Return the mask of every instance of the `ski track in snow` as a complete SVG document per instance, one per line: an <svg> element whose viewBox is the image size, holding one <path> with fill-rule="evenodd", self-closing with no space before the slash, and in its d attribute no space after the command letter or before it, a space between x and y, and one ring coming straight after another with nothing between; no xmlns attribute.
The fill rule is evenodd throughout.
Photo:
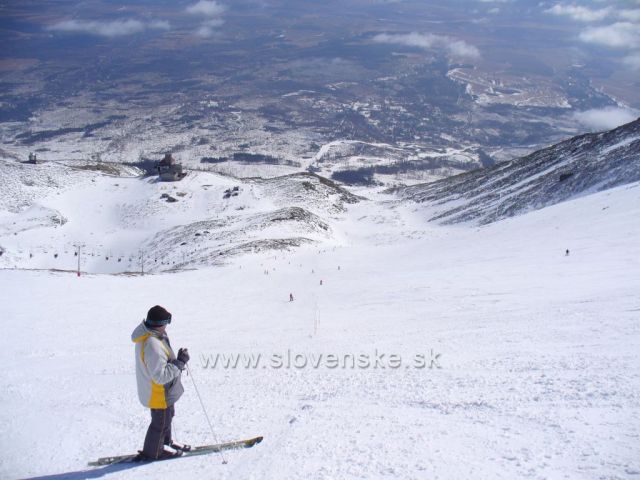
<svg viewBox="0 0 640 480"><path fill-rule="evenodd" d="M337 246L305 246L293 251L242 256L225 266L178 273L132 277L101 275L76 276L43 271L0 270L0 316L3 322L0 403L0 477L62 479L98 478L341 479L372 478L484 479L545 478L637 478L640 473L640 274L640 184L635 183L478 228L433 226L424 222L428 214L368 201L348 207ZM131 332L152 305L159 303L171 311L174 319L168 330L174 347L189 346L192 359L190 365L220 442L263 435L265 441L251 449L226 453L227 466L218 454L143 465L89 469L85 463L102 456L131 453L141 448L149 413L137 401ZM286 354L286 350L308 354L399 354L407 365L414 354L440 353L439 368L287 368L232 369L205 368L203 357L216 354ZM174 438L192 444L213 443L190 377L184 376L185 394L176 406Z"/></svg>

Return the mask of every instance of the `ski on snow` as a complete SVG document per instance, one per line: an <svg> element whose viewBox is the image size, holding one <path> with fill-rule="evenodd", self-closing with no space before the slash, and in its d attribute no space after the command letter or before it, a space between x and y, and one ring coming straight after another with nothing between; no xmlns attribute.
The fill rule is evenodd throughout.
<svg viewBox="0 0 640 480"><path fill-rule="evenodd" d="M184 452L180 456L172 457L163 460L209 454L229 450L241 449L246 448L250 448L262 441L263 436L253 438L244 440L215 444L199 446L193 447L190 451ZM139 454L133 454L117 456L103 457L95 461L89 462L88 466L102 466L122 463L147 462L156 461L150 460L142 459Z"/></svg>

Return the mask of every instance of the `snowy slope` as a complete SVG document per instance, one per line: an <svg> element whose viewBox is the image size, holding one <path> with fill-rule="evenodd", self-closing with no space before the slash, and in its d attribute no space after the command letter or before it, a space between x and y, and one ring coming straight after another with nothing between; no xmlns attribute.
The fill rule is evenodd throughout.
<svg viewBox="0 0 640 480"><path fill-rule="evenodd" d="M190 172L182 181L173 183L158 182L156 178L106 174L102 171L81 169L56 163L29 165L5 160L0 169L0 179L6 187L0 211L0 266L7 268L50 268L68 270L77 268L77 245L81 246L81 270L96 273L117 273L146 270L155 271L224 263L232 256L248 251L290 248L306 243L339 241L340 233L332 225L344 212L345 206L362 200L332 182L311 174L298 174L266 180L252 179L242 180L207 172Z"/></svg>
<svg viewBox="0 0 640 480"><path fill-rule="evenodd" d="M308 245L293 251L243 256L216 268L139 277L0 270L1 355L0 478L34 478L329 479L381 478L502 479L529 478L635 478L640 472L640 328L638 323L640 276L640 183L636 182L478 228L448 227L430 224L410 206L389 207L369 200L349 205L341 218L342 242L328 246ZM186 392L177 405L174 438L198 444L212 441L191 380L196 380L220 440L265 435L263 443L250 450L229 453L227 466L215 455L130 467L107 467L87 471L86 462L99 456L132 452L141 447L149 413L137 402L130 333L152 304L165 305L175 318L169 328L173 345L190 347L193 377L184 377ZM378 367L373 361L369 368L281 367L267 360L256 368L204 368L215 354L281 355L285 359L288 353L384 356ZM428 364L437 353L439 368L415 368L415 355L424 355ZM402 355L402 368L389 368L391 354ZM221 192L227 180L221 178L207 190ZM143 216L157 223L151 205ZM175 214L189 216L188 208Z"/></svg>
<svg viewBox="0 0 640 480"><path fill-rule="evenodd" d="M397 189L396 193L404 200L428 204L430 219L449 224L469 221L482 224L491 222L548 206L579 196L640 180L640 119L607 132L578 136L518 159L499 164L492 168L477 170L432 183Z"/></svg>
<svg viewBox="0 0 640 480"><path fill-rule="evenodd" d="M442 134L441 145L421 149L417 145L407 144L392 145L381 143L371 143L353 140L337 140L322 145L307 166L325 177L345 178L345 174L349 173L357 177L365 173L376 183L388 185L425 183L483 166L479 149L470 145L462 146L452 138Z"/></svg>

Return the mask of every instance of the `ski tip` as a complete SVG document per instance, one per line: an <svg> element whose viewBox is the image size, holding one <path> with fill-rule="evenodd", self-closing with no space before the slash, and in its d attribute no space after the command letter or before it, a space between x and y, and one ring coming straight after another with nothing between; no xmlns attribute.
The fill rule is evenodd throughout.
<svg viewBox="0 0 640 480"><path fill-rule="evenodd" d="M257 444L261 443L263 439L263 436L259 436L254 438L253 438L244 442L246 448L250 448Z"/></svg>

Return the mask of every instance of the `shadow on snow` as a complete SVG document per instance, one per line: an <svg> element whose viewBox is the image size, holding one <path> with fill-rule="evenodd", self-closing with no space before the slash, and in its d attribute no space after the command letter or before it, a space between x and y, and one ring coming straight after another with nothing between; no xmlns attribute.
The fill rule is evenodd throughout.
<svg viewBox="0 0 640 480"><path fill-rule="evenodd" d="M33 477L26 478L23 480L73 480L96 479L113 473L122 471L148 464L149 463L122 463L120 464L106 465L106 466L71 472Z"/></svg>

